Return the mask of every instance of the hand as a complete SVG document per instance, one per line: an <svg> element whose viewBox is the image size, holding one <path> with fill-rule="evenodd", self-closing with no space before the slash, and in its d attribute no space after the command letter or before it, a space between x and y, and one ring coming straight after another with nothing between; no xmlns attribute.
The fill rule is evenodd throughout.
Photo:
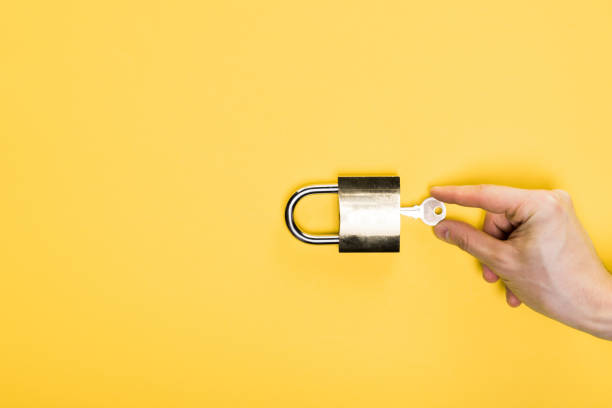
<svg viewBox="0 0 612 408"><path fill-rule="evenodd" d="M487 211L482 231L460 221L444 220L433 229L437 237L466 251L478 259L482 265L484 279L488 282L494 282L501 278L506 288L506 299L509 306L517 307L522 302L534 310L570 326L612 341L612 278L598 257L590 239L582 227L576 215L569 194L560 190L528 190L492 185L435 187L431 189L432 196L446 203L482 208Z"/></svg>

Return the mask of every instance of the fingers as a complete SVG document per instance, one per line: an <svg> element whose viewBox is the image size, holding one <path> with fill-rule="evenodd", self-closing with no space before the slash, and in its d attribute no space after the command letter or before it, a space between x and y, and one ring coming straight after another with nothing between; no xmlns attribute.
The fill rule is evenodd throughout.
<svg viewBox="0 0 612 408"><path fill-rule="evenodd" d="M458 204L464 206L481 208L490 212L499 213L513 212L527 197L528 191L511 187L491 185L466 185L464 186L450 186L432 187L431 192L432 196L441 201L452 204Z"/></svg>
<svg viewBox="0 0 612 408"><path fill-rule="evenodd" d="M487 212L485 216L483 227L483 231L496 238L501 240L505 240L512 230L512 226L504 214L498 214ZM499 278L489 267L483 264L482 267L484 280L491 283L496 282ZM512 291L506 287L506 300L509 306L513 307L517 307L522 303Z"/></svg>
<svg viewBox="0 0 612 408"><path fill-rule="evenodd" d="M499 271L503 266L509 246L504 241L515 228L506 215L511 214L511 218L517 218L517 210L523 202L527 200L528 191L509 187L490 185L476 185L472 186L455 186L433 187L431 193L433 197L447 203L471 207L481 208L487 211L482 232L463 222L448 220L443 221L433 229L438 238L455 245L476 257L482 263L483 277L488 282L496 282L499 278L493 270ZM510 307L517 307L522 303L510 289L506 287L506 301Z"/></svg>
<svg viewBox="0 0 612 408"><path fill-rule="evenodd" d="M510 232L511 232L512 226L504 215L487 212L485 216L483 227L484 232L498 239L502 240L506 239ZM487 282L492 283L497 282L498 277L488 266L483 264L482 267L483 273L483 277Z"/></svg>
<svg viewBox="0 0 612 408"><path fill-rule="evenodd" d="M508 244L493 237L482 231L478 230L472 226L463 222L452 220L444 220L434 227L434 233L438 238L455 245L474 256L482 263L489 266L494 269L500 267L509 248Z"/></svg>
<svg viewBox="0 0 612 408"><path fill-rule="evenodd" d="M507 218L504 214L499 214L487 212L484 220L483 227L483 231L492 236L498 239L503 240L507 239L507 238L514 228Z"/></svg>
<svg viewBox="0 0 612 408"><path fill-rule="evenodd" d="M483 265L483 276L486 281L491 283L495 282L499 279L498 275L491 270L490 265L495 269L502 267L509 247L503 240L507 234L506 227L501 220L497 220L498 216L505 217L499 214L486 215L483 231L480 231L468 224L459 221L451 220L445 220L434 227L434 232L436 236L444 241L455 245L469 253L478 259ZM518 307L521 303L517 296L506 286L506 301L509 306L514 307Z"/></svg>
<svg viewBox="0 0 612 408"><path fill-rule="evenodd" d="M506 300L509 306L513 307L517 307L522 303L518 298L510 289L506 288Z"/></svg>
<svg viewBox="0 0 612 408"><path fill-rule="evenodd" d="M491 283L495 283L499 278L495 273L491 271L491 269L487 266L483 264L482 267L483 273L483 277L487 282Z"/></svg>

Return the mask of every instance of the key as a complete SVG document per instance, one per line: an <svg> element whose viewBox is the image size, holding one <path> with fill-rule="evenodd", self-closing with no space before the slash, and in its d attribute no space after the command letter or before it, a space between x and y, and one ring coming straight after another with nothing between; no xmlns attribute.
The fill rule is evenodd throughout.
<svg viewBox="0 0 612 408"><path fill-rule="evenodd" d="M416 205L411 207L400 207L400 214L408 216L417 219L421 219L426 225L434 226L444 219L446 215L446 209L444 204L431 196L423 201L420 205Z"/></svg>

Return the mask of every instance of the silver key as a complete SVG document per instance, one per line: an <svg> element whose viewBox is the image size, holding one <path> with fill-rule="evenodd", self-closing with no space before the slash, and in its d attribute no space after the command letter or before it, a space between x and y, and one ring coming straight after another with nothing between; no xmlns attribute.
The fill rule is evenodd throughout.
<svg viewBox="0 0 612 408"><path fill-rule="evenodd" d="M426 225L434 226L444 219L446 215L446 209L444 204L431 196L423 201L420 205L416 205L411 207L400 207L400 214L408 216L417 219L421 219Z"/></svg>

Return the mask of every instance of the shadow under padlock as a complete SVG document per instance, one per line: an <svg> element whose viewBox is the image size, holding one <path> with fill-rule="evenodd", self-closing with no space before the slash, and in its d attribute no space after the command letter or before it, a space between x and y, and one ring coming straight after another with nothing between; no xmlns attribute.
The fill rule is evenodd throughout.
<svg viewBox="0 0 612 408"><path fill-rule="evenodd" d="M295 192L288 201L285 211L286 224L292 234L301 241L312 244L339 244L339 252L400 252L400 215L405 215L420 219L425 223L432 226L444 219L446 215L446 209L443 203L431 197L424 200L422 204L411 207L400 207L400 177L338 177L338 184L318 185L307 186ZM315 235L306 233L299 229L294 220L294 209L299 200L309 194L338 193L340 222L339 235Z"/></svg>

